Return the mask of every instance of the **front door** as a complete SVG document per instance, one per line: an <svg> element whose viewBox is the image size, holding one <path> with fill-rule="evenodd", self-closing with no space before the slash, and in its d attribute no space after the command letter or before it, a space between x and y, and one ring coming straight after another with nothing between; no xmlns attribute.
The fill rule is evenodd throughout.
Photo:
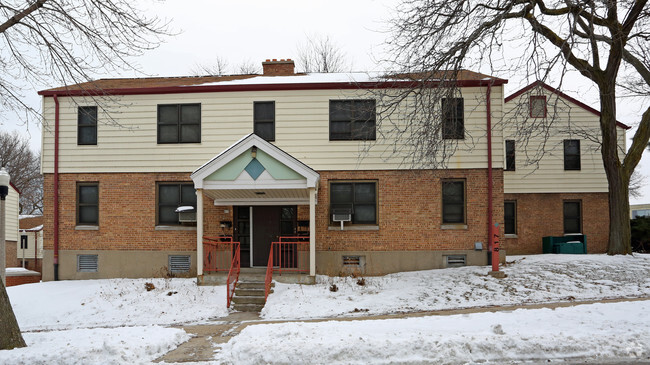
<svg viewBox="0 0 650 365"><path fill-rule="evenodd" d="M235 240L241 242L241 259L242 267L259 266L267 266L272 242L277 241L279 236L294 236L296 233L296 206L255 206L251 207L237 206L234 211L235 215ZM252 224L252 238L250 237L251 233L250 224ZM252 248L252 266L250 259L251 253ZM249 213L252 207L252 215Z"/></svg>

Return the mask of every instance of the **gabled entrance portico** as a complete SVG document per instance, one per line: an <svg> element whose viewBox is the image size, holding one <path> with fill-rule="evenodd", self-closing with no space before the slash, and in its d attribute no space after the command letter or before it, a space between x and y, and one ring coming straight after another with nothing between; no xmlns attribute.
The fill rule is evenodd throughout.
<svg viewBox="0 0 650 365"><path fill-rule="evenodd" d="M197 276L202 277L204 270L203 234L204 230L204 197L211 198L216 206L233 206L233 233L235 242L240 242L242 267L266 266L272 242L277 242L280 236L295 236L297 206L309 206L309 235L301 238L309 243L308 267L309 276L315 276L315 212L319 179L319 174L307 166L272 144L253 134L249 134L206 163L191 174L197 193Z"/></svg>

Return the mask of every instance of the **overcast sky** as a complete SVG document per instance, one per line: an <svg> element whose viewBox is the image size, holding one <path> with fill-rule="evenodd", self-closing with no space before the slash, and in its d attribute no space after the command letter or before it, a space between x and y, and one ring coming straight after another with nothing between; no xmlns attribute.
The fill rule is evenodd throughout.
<svg viewBox="0 0 650 365"><path fill-rule="evenodd" d="M168 0L151 6L150 12L170 21L171 28L180 34L169 38L157 49L135 60L146 74L98 75L98 77L175 76L190 74L197 64L208 64L217 56L229 62L231 72L241 63L248 62L261 67L261 61L272 58L298 58L298 45L306 42L308 37L329 36L332 42L340 48L354 71L369 71L378 70L377 61L385 58L383 43L386 38L389 20L398 0L368 0L256 1ZM593 87L578 82L564 89L568 94L598 109L598 96ZM40 131L32 125L27 131L25 125L18 125L12 120L3 120L2 129L15 130L31 138L34 149L40 149ZM618 108L618 120L633 125L638 118L642 105L633 102ZM642 199L632 199L633 204L650 203L650 153L646 152L640 168L644 175L649 175ZM509 82L506 86L506 96L526 85L526 80L508 75L493 75L508 78ZM33 105L40 106L40 99L35 92L42 87L36 87L31 91L26 92L27 100Z"/></svg>

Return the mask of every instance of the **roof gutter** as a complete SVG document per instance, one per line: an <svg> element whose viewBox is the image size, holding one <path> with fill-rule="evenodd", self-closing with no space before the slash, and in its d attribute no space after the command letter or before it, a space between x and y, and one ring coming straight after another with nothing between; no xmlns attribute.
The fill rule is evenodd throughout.
<svg viewBox="0 0 650 365"><path fill-rule="evenodd" d="M54 280L58 282L59 266L59 123L59 112L60 108L59 105L58 96L56 93L52 95L55 103L55 123L54 158L54 191L53 195L54 201L54 232L53 236L54 240Z"/></svg>
<svg viewBox="0 0 650 365"><path fill-rule="evenodd" d="M129 88L96 89L44 90L37 93L42 96L89 96L122 95L167 94L213 92L267 91L298 90L354 89L377 89L410 88L422 86L423 82L413 81L382 81L380 82L344 82L265 84L196 85ZM489 85L501 85L508 82L504 79L483 79L481 80L457 80L455 85L466 87L477 87ZM434 86L445 81L429 81L424 84Z"/></svg>

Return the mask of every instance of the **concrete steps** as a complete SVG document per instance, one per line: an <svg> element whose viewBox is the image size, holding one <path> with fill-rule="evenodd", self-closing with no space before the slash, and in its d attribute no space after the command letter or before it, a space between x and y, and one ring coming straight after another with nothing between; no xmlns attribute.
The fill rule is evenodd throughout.
<svg viewBox="0 0 650 365"><path fill-rule="evenodd" d="M236 287L232 302L235 310L243 312L259 312L265 306L265 271L259 270L242 270Z"/></svg>

